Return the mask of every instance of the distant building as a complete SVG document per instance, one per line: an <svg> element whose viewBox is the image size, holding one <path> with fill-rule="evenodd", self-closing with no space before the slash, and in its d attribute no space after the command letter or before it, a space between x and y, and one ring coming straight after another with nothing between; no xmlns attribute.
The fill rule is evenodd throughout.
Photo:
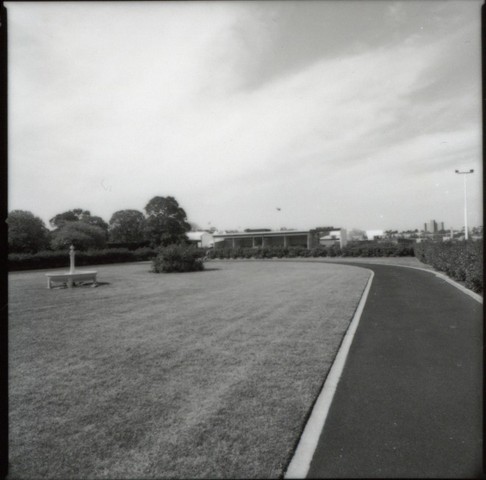
<svg viewBox="0 0 486 480"><path fill-rule="evenodd" d="M444 231L445 227L444 222L440 222L440 224L439 223L434 220L430 220L429 222L425 223L424 224L424 232L432 234L438 233L436 232L440 231ZM439 226L439 224L440 225L440 229Z"/></svg>
<svg viewBox="0 0 486 480"><path fill-rule="evenodd" d="M248 248L279 246L287 247L298 246L310 249L321 245L321 239L328 236L332 244L342 245L342 241L346 242L346 232L344 229L332 227L320 227L310 230L291 230L269 231L267 229L256 231L235 232L231 233L227 232L223 233L218 232L213 235L215 248L237 248L241 247ZM332 236L330 232L334 232Z"/></svg>
<svg viewBox="0 0 486 480"><path fill-rule="evenodd" d="M368 240L370 240L381 239L384 235L384 231L382 230L366 230L366 236Z"/></svg>
<svg viewBox="0 0 486 480"><path fill-rule="evenodd" d="M342 249L347 243L347 233L346 229L342 229L331 230L327 235L320 237L319 241L320 245L327 246L339 245Z"/></svg>
<svg viewBox="0 0 486 480"><path fill-rule="evenodd" d="M197 231L195 232L187 232L186 235L190 242L194 244L200 248L209 248L214 246L214 240L213 235L205 231Z"/></svg>

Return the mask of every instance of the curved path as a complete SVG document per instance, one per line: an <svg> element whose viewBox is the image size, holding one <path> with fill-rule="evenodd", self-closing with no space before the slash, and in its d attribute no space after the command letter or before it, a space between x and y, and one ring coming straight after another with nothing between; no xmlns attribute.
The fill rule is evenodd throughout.
<svg viewBox="0 0 486 480"><path fill-rule="evenodd" d="M307 478L482 478L483 445L482 392L483 337L482 304L430 272L415 269L369 264L345 263L370 269L376 273L321 435L308 472Z"/></svg>

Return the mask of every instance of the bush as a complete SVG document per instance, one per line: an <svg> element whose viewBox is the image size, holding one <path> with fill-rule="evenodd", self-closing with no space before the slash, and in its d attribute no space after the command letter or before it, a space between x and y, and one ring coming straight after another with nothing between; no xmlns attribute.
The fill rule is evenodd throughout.
<svg viewBox="0 0 486 480"><path fill-rule="evenodd" d="M25 270L49 268L56 268L65 267L69 268L70 262L68 252L52 251L43 251L33 254L22 254L12 253L8 255L8 267L9 271Z"/></svg>
<svg viewBox="0 0 486 480"><path fill-rule="evenodd" d="M89 265L132 262L151 259L156 255L156 251L152 249L146 248L139 249L135 251L131 251L125 248L111 249L80 251L76 251L75 258L75 263L76 267ZM70 264L69 255L67 250L63 251L44 251L33 254L17 254L13 253L8 255L8 267L10 271L53 268L60 268L64 267L69 268Z"/></svg>
<svg viewBox="0 0 486 480"><path fill-rule="evenodd" d="M331 247L334 251L334 255L330 252L330 256L337 256L341 255L345 257L365 257L412 256L414 255L413 247L407 245L388 242L381 243L371 242L349 242L342 250L338 247Z"/></svg>
<svg viewBox="0 0 486 480"><path fill-rule="evenodd" d="M480 241L465 241L457 243L440 243L424 242L417 244L414 248L416 257L423 263L425 263L444 273L457 281L464 282L465 286L478 293L483 292L483 243Z"/></svg>
<svg viewBox="0 0 486 480"><path fill-rule="evenodd" d="M134 254L137 261L144 261L153 259L157 254L157 252L155 249L148 247L142 247L144 248L139 248L133 251Z"/></svg>
<svg viewBox="0 0 486 480"><path fill-rule="evenodd" d="M339 245L333 245L328 247L320 245L310 249L303 246L292 246L286 247L282 246L250 247L238 247L234 249L228 248L218 248L209 251L208 258L217 258L221 259L238 258L270 258L325 257L371 257L394 256L413 256L414 252L413 247L408 245L391 243L361 242L357 243L351 243L347 246L341 249Z"/></svg>
<svg viewBox="0 0 486 480"><path fill-rule="evenodd" d="M179 244L175 244L165 247L161 247L158 252L157 256L153 260L152 271L156 273L166 273L181 272L200 271L204 269L203 257L205 253L204 250L191 246Z"/></svg>

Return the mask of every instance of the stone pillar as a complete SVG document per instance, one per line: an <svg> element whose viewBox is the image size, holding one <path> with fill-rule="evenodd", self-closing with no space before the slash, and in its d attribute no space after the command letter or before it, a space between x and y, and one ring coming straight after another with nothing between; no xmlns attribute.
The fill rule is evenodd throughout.
<svg viewBox="0 0 486 480"><path fill-rule="evenodd" d="M284 236L283 239L284 243L284 247L287 247L288 245L288 243L287 236Z"/></svg>
<svg viewBox="0 0 486 480"><path fill-rule="evenodd" d="M235 246L235 238L232 238L232 247L234 250Z"/></svg>
<svg viewBox="0 0 486 480"><path fill-rule="evenodd" d="M262 248L265 247L265 238L266 237L262 236Z"/></svg>
<svg viewBox="0 0 486 480"><path fill-rule="evenodd" d="M256 237L252 236L252 248L255 248L255 238Z"/></svg>
<svg viewBox="0 0 486 480"><path fill-rule="evenodd" d="M69 272L70 274L74 273L75 267L75 256L74 247L72 244L70 247L70 254L69 252L70 260L70 268Z"/></svg>
<svg viewBox="0 0 486 480"><path fill-rule="evenodd" d="M310 249L311 247L311 235L312 234L308 233L307 238L307 249Z"/></svg>

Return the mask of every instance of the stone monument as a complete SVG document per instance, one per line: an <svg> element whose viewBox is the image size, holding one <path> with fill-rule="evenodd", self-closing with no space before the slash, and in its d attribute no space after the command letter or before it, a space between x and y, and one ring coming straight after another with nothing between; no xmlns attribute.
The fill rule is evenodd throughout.
<svg viewBox="0 0 486 480"><path fill-rule="evenodd" d="M65 285L69 288L75 287L75 282L82 282L91 280L93 282L92 286L97 286L97 271L79 270L75 270L75 252L74 247L72 244L69 249L70 265L69 272L55 273L46 273L48 289L52 289L52 282L59 282Z"/></svg>

